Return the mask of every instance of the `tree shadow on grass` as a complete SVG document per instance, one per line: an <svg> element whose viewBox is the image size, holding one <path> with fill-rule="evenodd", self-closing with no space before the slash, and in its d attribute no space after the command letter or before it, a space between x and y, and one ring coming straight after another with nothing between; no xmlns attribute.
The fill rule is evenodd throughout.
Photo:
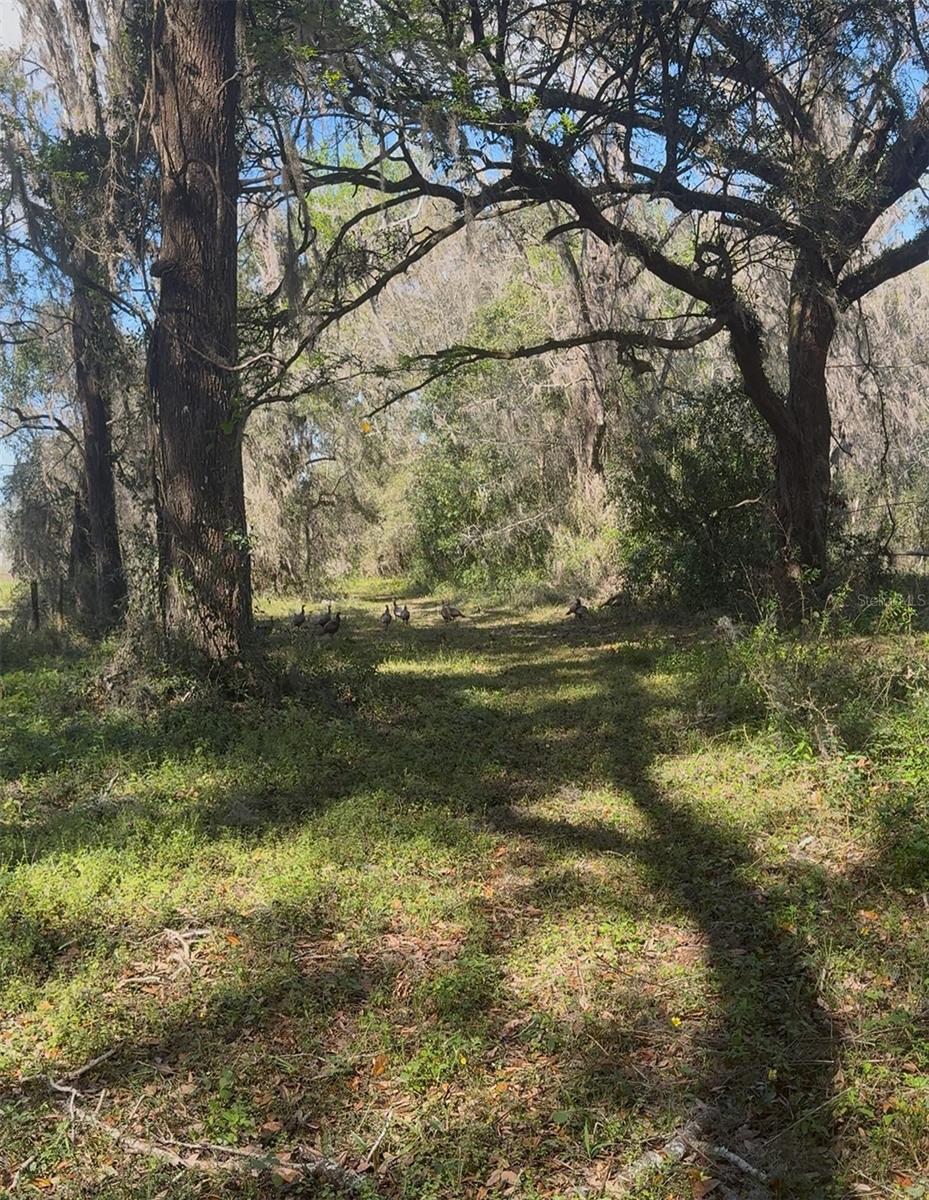
<svg viewBox="0 0 929 1200"><path fill-rule="evenodd" d="M633 855L649 867L657 887L697 923L705 939L706 961L718 991L718 1009L701 1014L704 1036L717 1048L705 1077L691 1081L689 1090L717 1111L709 1135L745 1155L774 1178L780 1178L789 1195L826 1195L831 1173L831 1118L825 1107L832 1098L838 1058L837 1033L819 1001L815 978L790 934L779 926L768 897L739 877L752 861L745 848L678 806L672 808L656 790L641 785L633 790L635 801L647 815L652 831L647 840L631 842L615 830L512 813L500 819L500 828L587 852ZM627 1079L621 1030L612 1036L602 1030L589 1063L588 1085L602 1089L614 1073L624 1087ZM762 1145L763 1159L745 1150L746 1142Z"/></svg>
<svg viewBox="0 0 929 1200"><path fill-rule="evenodd" d="M495 829L563 851L636 860L645 868L655 892L701 931L704 961L718 997L715 1010L701 1014L704 1041L712 1047L699 1074L681 1089L707 1105L706 1134L766 1171L772 1186L791 1196L828 1196L834 1173L834 1122L831 1108L840 1047L839 1033L820 1001L817 980L805 950L780 914L783 899L751 881L756 852L738 833L711 820L687 795L670 795L651 778L654 763L667 738L660 701L642 685L641 670L649 658L637 647L609 646L601 658L601 687L586 700L560 701L533 710L531 731L519 719L493 747L496 759L524 769L507 779L509 798L495 794L490 816ZM577 782L587 764L590 777L628 796L645 822L645 834L632 836L613 824L533 812L535 792ZM563 1088L567 1094L602 1094L614 1081L619 1095L629 1094L628 1046L622 1030L611 1030L608 1023L595 1031L585 1069ZM544 663L505 668L498 683L506 689L546 686ZM453 679L462 712L469 712L468 693L481 679ZM561 663L552 674L552 689L573 671ZM548 890L548 904L558 905L557 891Z"/></svg>
<svg viewBox="0 0 929 1200"><path fill-rule="evenodd" d="M207 838L237 826L247 838L271 837L377 785L415 837L416 813L436 808L472 824L515 835L528 854L535 846L556 857L548 878L513 898L512 916L497 922L491 898L474 926L496 924L495 935L474 947L490 963L484 983L458 971L428 1012L441 1030L466 1035L480 1027L483 1043L506 1047L529 1026L510 1029L519 1002L502 993L502 958L530 937L536 921L530 909L554 912L582 902L601 910L610 906L609 881L572 880L571 857L580 854L606 864L635 863L660 905L700 931L699 959L709 973L717 999L714 1010L683 1016L704 1047L687 1074L676 1070L674 1045L650 1062L636 1056L636 1031L617 1023L608 1011L584 1013L585 1048L559 1063L558 1089L575 1106L644 1107L684 1121L688 1099L703 1101L705 1133L780 1181L784 1196L827 1196L833 1179L833 1107L838 1038L820 1004L813 970L779 916L777 898L751 881L754 851L738 833L713 821L693 796L671 795L654 781L655 762L673 734L667 719L677 695L656 695L642 677L655 663L654 647L616 638L616 628L595 624L553 632L522 627L509 642L482 643L468 630L460 647L481 654L483 670L435 674L428 659L382 675L376 708L331 723L301 762L312 775L286 792L237 796L220 787L197 808L198 832ZM287 967L255 971L209 1000L206 1035L201 1020L182 1019L151 1045L136 1044L107 1066L106 1078L132 1080L135 1063L174 1054L195 1064L222 1058L214 1034L225 1029L231 1039L269 1039L274 1022L287 1018L287 1007L314 991L325 1015L371 1004L372 989L389 990L396 982L389 962L352 996L335 950L332 963L302 980ZM571 799L584 788L598 788L630 799L642 827L634 831L587 815ZM210 718L204 713L139 731L151 754L184 751L183 733ZM236 749L233 731L208 727L203 736L212 753L254 754L256 742ZM249 936L267 945L268 930L287 947L294 934L278 916L250 924ZM80 822L60 827L62 846L106 839L107 830ZM431 1136L441 1147L466 1134L475 1119L462 1111ZM475 1162L517 1127L491 1121L475 1143ZM351 1103L351 1095L334 1081L323 1088L327 1113ZM666 1004L641 999L642 1029L664 1019ZM269 748L287 731L273 715L262 746ZM552 646L584 649L584 659L552 658ZM226 818L241 800L252 817L238 826ZM364 648L371 661L390 662L391 647ZM420 1071L438 1070L424 1046L417 1059ZM537 801L560 796L559 811L537 811ZM520 1118L536 1138L538 1116ZM138 819L155 819L145 806ZM613 990L631 992L624 979Z"/></svg>

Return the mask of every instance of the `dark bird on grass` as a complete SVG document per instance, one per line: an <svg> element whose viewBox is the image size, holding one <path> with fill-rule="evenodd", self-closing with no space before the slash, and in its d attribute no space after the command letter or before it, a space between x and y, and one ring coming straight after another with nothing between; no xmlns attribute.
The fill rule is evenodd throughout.
<svg viewBox="0 0 929 1200"><path fill-rule="evenodd" d="M568 607L566 615L576 615L579 609L583 607L582 599L578 597Z"/></svg>
<svg viewBox="0 0 929 1200"><path fill-rule="evenodd" d="M315 623L321 630L332 618L332 608L330 603L327 607L326 612L319 614L315 619Z"/></svg>
<svg viewBox="0 0 929 1200"><path fill-rule="evenodd" d="M389 605L385 605L385 609L380 618L380 622L385 632L389 629L389 625L393 619Z"/></svg>
<svg viewBox="0 0 929 1200"><path fill-rule="evenodd" d="M306 620L305 608L305 604L302 604L299 613L294 613L291 617L291 625L296 628L303 626Z"/></svg>
<svg viewBox="0 0 929 1200"><path fill-rule="evenodd" d="M410 620L410 612L405 602L402 609L399 610L396 614L397 618L402 621L404 625L408 625Z"/></svg>
<svg viewBox="0 0 929 1200"><path fill-rule="evenodd" d="M456 619L464 617L464 614L456 607L450 605L448 601L443 601L441 612L442 619L446 623L452 622Z"/></svg>
<svg viewBox="0 0 929 1200"><path fill-rule="evenodd" d="M582 619L586 617L589 610L584 604L579 602L577 606L574 610L574 615L576 619Z"/></svg>
<svg viewBox="0 0 929 1200"><path fill-rule="evenodd" d="M337 612L334 617L328 620L321 628L321 633L326 636L333 637L338 631L341 624L341 613Z"/></svg>

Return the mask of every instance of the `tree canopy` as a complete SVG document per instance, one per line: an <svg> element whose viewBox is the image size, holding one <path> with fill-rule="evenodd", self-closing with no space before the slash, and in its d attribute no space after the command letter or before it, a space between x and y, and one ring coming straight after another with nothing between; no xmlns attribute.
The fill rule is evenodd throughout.
<svg viewBox="0 0 929 1200"><path fill-rule="evenodd" d="M929 13L922 4L872 0L856 5L690 0L667 4L458 2L344 5L264 0L210 6L223 26L224 65L210 59L220 41L179 38L173 0L148 8L123 0L67 6L36 0L27 7L29 41L59 98L43 110L28 74L8 74L5 101L7 290L11 355L26 312L56 278L56 303L74 328L86 508L98 580L117 577L115 506L106 477L113 391L135 367L139 417L150 429L153 518L160 537L163 591L186 561L201 561L192 578L240 572L238 614L216 642L224 656L248 636L250 601L244 573L252 554L245 510L224 486L206 503L220 450L231 480L240 479L250 420L272 405L321 414L320 396L365 421L448 380L467 380L481 363L561 363L578 365L569 388L591 512L604 501L603 450L621 389L663 388L674 375L671 358L715 364L763 419L775 443L772 511L779 544L776 572L784 601L803 572L827 588L829 545L845 516L833 476L843 441L830 374L849 345L861 365L864 311L874 293L926 261L929 235L920 186L929 162ZM545 320L529 320L530 300L516 322L424 320L416 335L370 340L386 328L377 310L428 292L443 304L434 263L458 240L484 254L484 279L521 272L508 250L547 255L550 304ZM205 114L205 96L180 98L188 64L224 80L224 108ZM48 431L63 414L6 406L10 432ZM191 264L212 260L203 240L211 212L228 261L212 283ZM182 492L200 515L181 558L169 552ZM338 457L320 426L307 435L323 474ZM171 413L197 415L176 432L185 454L165 454ZM230 317L222 339L207 329L222 302ZM879 390L859 382L859 394L886 418ZM228 132L220 172L216 137L221 114ZM180 380L210 364L186 399ZM200 152L180 151L200 128L205 136ZM215 414L205 396L215 384L225 397ZM355 467L333 465L341 489ZM122 594L96 604L118 614Z"/></svg>

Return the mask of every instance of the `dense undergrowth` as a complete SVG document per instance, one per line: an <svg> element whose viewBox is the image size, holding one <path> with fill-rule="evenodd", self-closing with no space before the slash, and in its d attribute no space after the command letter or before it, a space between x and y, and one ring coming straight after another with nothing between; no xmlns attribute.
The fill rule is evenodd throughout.
<svg viewBox="0 0 929 1200"><path fill-rule="evenodd" d="M0 688L2 798L0 922L1 1182L61 1196L271 1196L299 1183L298 1153L338 1161L363 1176L363 1194L385 1197L630 1195L640 1197L746 1196L929 1195L929 1029L926 1008L929 855L929 699L924 686L926 643L894 600L885 600L868 630L828 613L788 640L768 628L625 623L611 610L568 624L559 609L469 611L470 621L444 630L432 599L413 600L411 628L378 629L383 599L371 585L343 605L347 624L333 645L281 623L267 645L282 672L296 663L308 688L292 695L242 695L188 672L150 672L132 692L103 687L114 650L20 639L6 646ZM247 1176L171 1165L114 1141L106 1128L193 1157L177 1143L254 1149L274 1166ZM674 1133L697 1120L704 1150L669 1153ZM711 1148L720 1145L765 1177L765 1184Z"/></svg>

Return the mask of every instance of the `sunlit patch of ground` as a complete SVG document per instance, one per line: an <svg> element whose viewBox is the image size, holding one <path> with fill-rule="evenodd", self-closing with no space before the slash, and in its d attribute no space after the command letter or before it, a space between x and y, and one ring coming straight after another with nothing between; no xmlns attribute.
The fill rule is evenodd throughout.
<svg viewBox="0 0 929 1200"><path fill-rule="evenodd" d="M363 1178L362 1194L385 1197L766 1196L919 1195L929 1154L929 1041L925 883L911 856L889 860L860 801L877 767L797 762L758 730L731 727L697 678L696 631L623 626L609 613L566 622L559 607L518 614L464 607L471 619L446 629L433 598L411 600L411 627L378 628L383 591L370 586L340 602L346 625L332 643L280 619L269 640L271 653L332 681L335 709L292 698L275 707L181 689L147 712L87 705L85 687L92 661L45 661L2 676L0 970L1 1170L22 1192L72 1196L266 1196L301 1179L300 1161L339 1163ZM226 1174L249 1147L265 1166ZM183 1167L146 1153L145 1145L191 1160Z"/></svg>

